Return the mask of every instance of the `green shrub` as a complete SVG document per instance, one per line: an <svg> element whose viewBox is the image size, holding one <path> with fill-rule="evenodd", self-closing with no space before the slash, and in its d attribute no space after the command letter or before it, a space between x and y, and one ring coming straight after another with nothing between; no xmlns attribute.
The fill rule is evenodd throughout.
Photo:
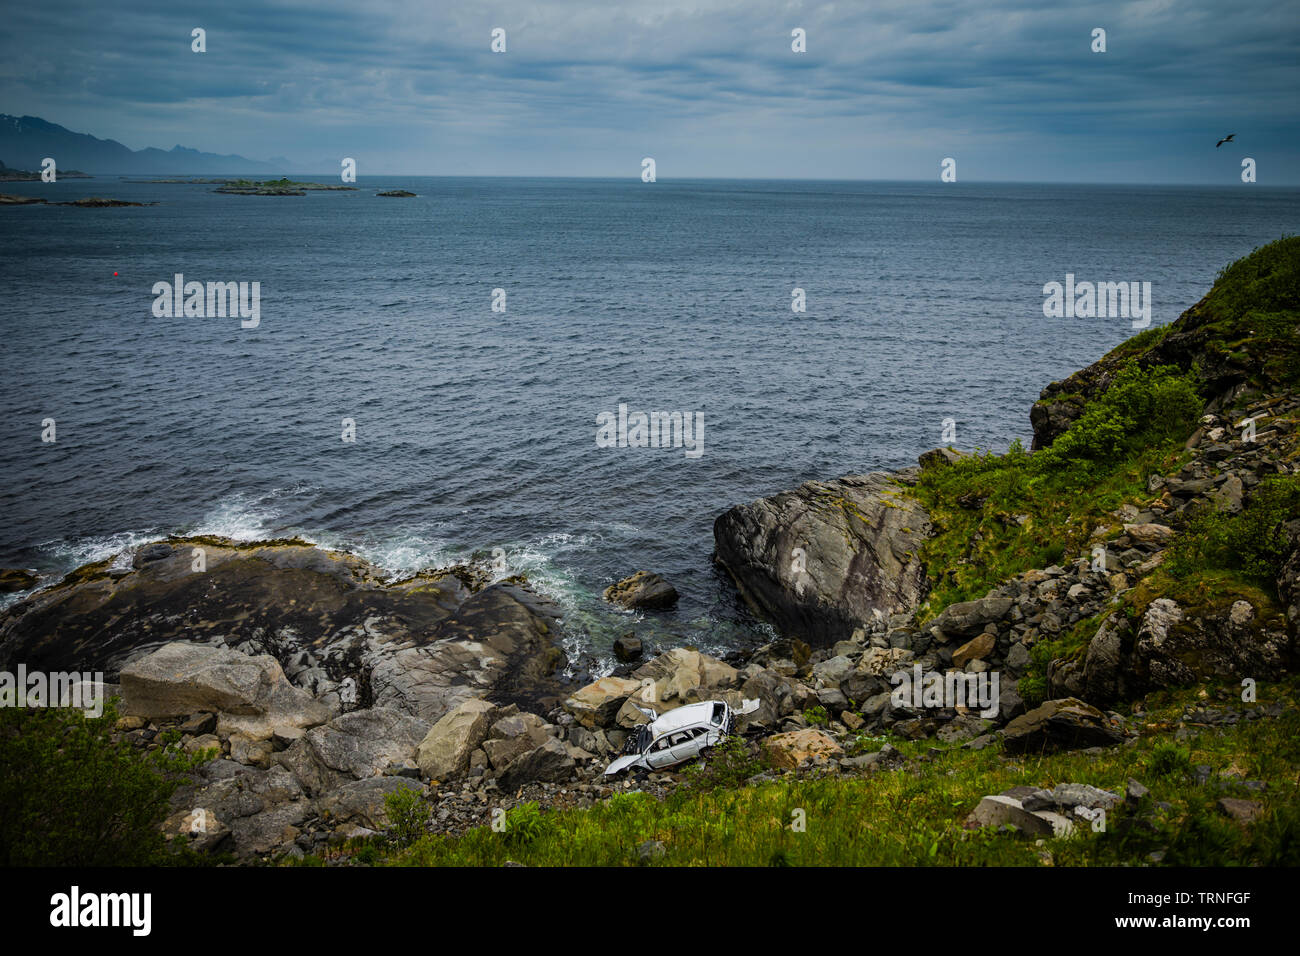
<svg viewBox="0 0 1300 956"><path fill-rule="evenodd" d="M1047 699L1048 685L1045 673L1038 671L1026 672L1019 680L1017 688L1026 708L1031 709L1039 706Z"/></svg>
<svg viewBox="0 0 1300 956"><path fill-rule="evenodd" d="M78 709L50 707L0 708L0 866L135 866L190 862L189 856L170 851L159 827L169 812L168 800L181 781L179 774L194 768L203 757L179 754L167 747L144 754L123 739L115 743L109 738L119 714L110 700L99 718L87 717Z"/></svg>
<svg viewBox="0 0 1300 956"><path fill-rule="evenodd" d="M1080 480L1087 480L1099 466L1110 467L1120 463L1142 448L1184 438L1190 433L1202 410L1203 403L1191 379L1172 365L1143 369L1131 360L1118 371L1107 391L1089 403L1081 416L1046 449L1033 457L1034 470L1040 473L1068 468L1073 469Z"/></svg>
<svg viewBox="0 0 1300 956"><path fill-rule="evenodd" d="M819 726L828 724L830 719L827 710L822 705L813 705L803 710L803 715L805 719L810 725Z"/></svg>
<svg viewBox="0 0 1300 956"><path fill-rule="evenodd" d="M385 795L384 800L389 822L389 838L397 847L407 847L427 831L430 815L430 807L416 788L404 788Z"/></svg>
<svg viewBox="0 0 1300 956"><path fill-rule="evenodd" d="M708 752L704 760L691 766L687 771L692 789L705 791L723 787L732 788L741 786L751 777L762 772L766 768L763 759L751 752L747 741L738 734L726 738Z"/></svg>
<svg viewBox="0 0 1300 956"><path fill-rule="evenodd" d="M1243 510L1235 515L1220 511L1204 511L1194 517L1173 546L1169 560L1169 571L1178 576L1189 575L1209 569L1233 570L1264 589L1273 592L1280 569L1289 552L1289 543L1284 527L1285 523L1300 516L1300 476L1292 475L1267 477L1247 498Z"/></svg>

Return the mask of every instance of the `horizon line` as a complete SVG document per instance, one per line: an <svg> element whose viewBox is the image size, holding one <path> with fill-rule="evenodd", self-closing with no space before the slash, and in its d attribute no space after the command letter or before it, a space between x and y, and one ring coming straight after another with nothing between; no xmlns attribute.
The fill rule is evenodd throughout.
<svg viewBox="0 0 1300 956"><path fill-rule="evenodd" d="M443 179L555 180L627 182L649 185L661 183L712 182L757 182L927 184L949 187L963 185L1118 186L1149 187L1208 187L1229 189L1247 185L1267 189L1300 189L1300 182L1275 184L1210 182L1206 181L1137 181L986 179L964 179L953 182L941 182L931 177L914 179L770 176L686 176L658 177L655 183L643 183L636 174L620 175L572 175L433 173L404 172L400 173L367 173L371 178L399 178L404 176ZM207 177L238 177L261 181L298 176L334 179L339 177L339 172L277 171L278 175L264 172L136 172L118 171L94 173L80 170L91 178L137 179L137 184L143 184L145 177L165 177L179 179L193 179ZM5 185L14 185L32 180L12 180ZM356 182L344 184L358 186L361 177ZM81 177L73 177L67 181L76 181Z"/></svg>

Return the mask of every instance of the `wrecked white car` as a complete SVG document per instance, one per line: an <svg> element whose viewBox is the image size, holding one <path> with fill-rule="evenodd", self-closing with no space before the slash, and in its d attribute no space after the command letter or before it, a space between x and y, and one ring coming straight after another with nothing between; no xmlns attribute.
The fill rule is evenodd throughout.
<svg viewBox="0 0 1300 956"><path fill-rule="evenodd" d="M652 720L635 728L631 733L621 755L606 768L605 776L613 776L627 769L658 770L698 757L705 748L714 746L733 731L736 716L751 713L759 708L759 700L745 700L737 712L722 700L711 700L679 707L657 717L652 710L635 705Z"/></svg>

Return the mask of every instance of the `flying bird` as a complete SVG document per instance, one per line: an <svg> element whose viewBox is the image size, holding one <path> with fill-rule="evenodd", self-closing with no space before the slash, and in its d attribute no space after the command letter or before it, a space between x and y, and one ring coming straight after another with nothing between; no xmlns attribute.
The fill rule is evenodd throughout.
<svg viewBox="0 0 1300 956"><path fill-rule="evenodd" d="M1232 142L1235 135L1235 133L1231 133L1216 143L1216 148L1218 148L1222 145L1227 142Z"/></svg>

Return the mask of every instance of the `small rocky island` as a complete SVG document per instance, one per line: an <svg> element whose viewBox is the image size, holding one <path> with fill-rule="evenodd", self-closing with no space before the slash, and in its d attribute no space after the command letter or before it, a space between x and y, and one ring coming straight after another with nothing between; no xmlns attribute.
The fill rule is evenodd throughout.
<svg viewBox="0 0 1300 956"><path fill-rule="evenodd" d="M68 201L52 201L42 197L22 196L10 194L0 194L0 205L36 205L69 206L88 208L141 207L159 204L155 202L146 203L99 197L92 197Z"/></svg>
<svg viewBox="0 0 1300 956"><path fill-rule="evenodd" d="M297 182L284 178L276 180L258 181L244 179L228 180L212 192L227 194L269 196L303 196L308 191L356 191L357 187L346 185L323 184L311 182Z"/></svg>
<svg viewBox="0 0 1300 956"><path fill-rule="evenodd" d="M401 189L378 192L377 196L384 197L397 197L402 198L417 197L416 193Z"/></svg>

